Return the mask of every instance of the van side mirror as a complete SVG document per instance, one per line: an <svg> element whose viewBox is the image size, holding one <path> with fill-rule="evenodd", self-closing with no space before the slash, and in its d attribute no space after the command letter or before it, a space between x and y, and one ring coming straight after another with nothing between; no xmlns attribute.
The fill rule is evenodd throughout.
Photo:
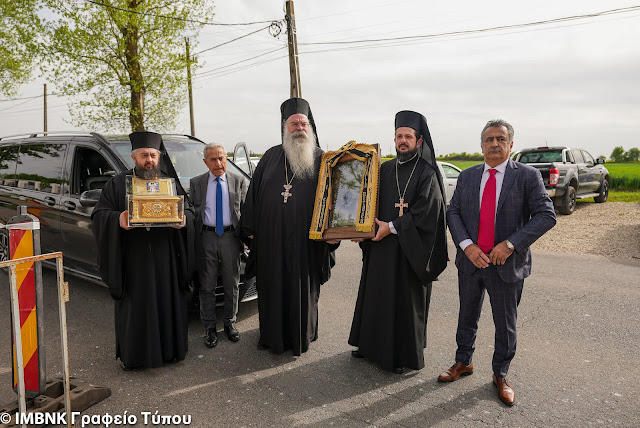
<svg viewBox="0 0 640 428"><path fill-rule="evenodd" d="M93 189L95 190L90 190L83 192L80 196L80 205L84 207L94 207L97 203L100 197L101 193L101 189Z"/></svg>
<svg viewBox="0 0 640 428"><path fill-rule="evenodd" d="M605 159L601 158L597 158L596 161L597 164L603 164L605 163Z"/></svg>

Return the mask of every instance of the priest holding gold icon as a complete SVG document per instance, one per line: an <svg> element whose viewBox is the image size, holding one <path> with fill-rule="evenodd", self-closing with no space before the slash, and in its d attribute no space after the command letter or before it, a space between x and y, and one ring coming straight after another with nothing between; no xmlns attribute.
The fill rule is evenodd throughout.
<svg viewBox="0 0 640 428"><path fill-rule="evenodd" d="M115 304L116 358L120 359L123 369L158 367L164 363L184 360L187 350L187 324L188 320L186 294L190 273L187 261L187 231L192 231L193 213L188 201L182 202L185 194L169 157L164 149L161 135L151 132L142 131L130 134L134 169L118 174L106 183L92 215L92 230L97 243L99 267L103 281L107 284Z"/></svg>
<svg viewBox="0 0 640 428"><path fill-rule="evenodd" d="M432 283L447 266L445 210L442 181L436 165L432 141L424 116L412 111L400 111L395 118L395 143L397 158L382 164L380 171L379 209L377 218L378 230L375 238L360 242L363 253L363 267L349 343L359 348L351 352L354 358L366 358L386 370L402 373L407 368L418 370L424 367L423 351L426 346L426 327Z"/></svg>
<svg viewBox="0 0 640 428"><path fill-rule="evenodd" d="M241 237L250 239L250 259L247 263L247 269L254 265L258 295L260 334L258 348L280 354L289 349L297 356L307 351L311 342L317 339L318 313L318 302L321 284L328 280L330 268L330 251L333 247L326 243L310 240L309 235L322 152L318 143L315 123L308 102L300 98L291 98L281 105L282 143L270 148L261 159L253 176L242 211L241 220Z"/></svg>

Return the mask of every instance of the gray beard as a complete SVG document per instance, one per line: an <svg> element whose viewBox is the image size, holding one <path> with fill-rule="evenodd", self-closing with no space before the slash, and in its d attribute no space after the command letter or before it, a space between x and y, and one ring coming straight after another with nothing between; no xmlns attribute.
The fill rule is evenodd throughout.
<svg viewBox="0 0 640 428"><path fill-rule="evenodd" d="M409 160L415 156L418 150L417 146L413 151L403 152L397 152L397 158L399 162L405 162Z"/></svg>
<svg viewBox="0 0 640 428"><path fill-rule="evenodd" d="M155 179L159 177L160 175L160 171L158 167L153 168L148 170L140 167L136 165L134 169L135 173L135 175L142 179L149 180Z"/></svg>
<svg viewBox="0 0 640 428"><path fill-rule="evenodd" d="M283 148L288 162L293 173L301 180L307 180L313 178L315 174L315 160L314 156L316 144L315 135L310 128L308 135L303 131L297 131L292 134L285 128L283 139Z"/></svg>

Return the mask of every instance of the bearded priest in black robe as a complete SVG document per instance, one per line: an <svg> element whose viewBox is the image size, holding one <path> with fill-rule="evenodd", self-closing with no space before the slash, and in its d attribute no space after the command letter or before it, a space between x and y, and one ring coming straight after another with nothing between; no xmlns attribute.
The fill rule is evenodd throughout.
<svg viewBox="0 0 640 428"><path fill-rule="evenodd" d="M135 168L118 174L105 184L98 202L92 214L92 230L97 243L99 266L103 281L108 285L115 304L116 359L120 358L124 370L139 368L157 367L167 362L175 362L183 360L187 351L187 325L188 319L186 294L190 273L187 261L187 232L193 225L193 213L186 195L183 225L170 227L132 228L128 227L125 184L127 174L147 179L174 177L179 196L185 194L159 134L148 132L133 132L130 137Z"/></svg>
<svg viewBox="0 0 640 428"><path fill-rule="evenodd" d="M261 159L254 173L241 214L241 235L251 240L250 259L247 263L247 270L255 269L259 314L260 336L257 348L280 354L289 349L297 356L308 350L310 343L318 338L318 302L321 284L328 280L330 273L331 250L335 248L327 243L310 240L309 233L313 212L322 151L319 147L315 124L308 102L300 98L292 98L281 104L282 124L282 144L270 148Z"/></svg>
<svg viewBox="0 0 640 428"><path fill-rule="evenodd" d="M433 146L424 115L411 111L401 111L395 117L395 142L397 158L382 164L380 174L379 210L377 221L378 231L374 239L362 241L363 265L355 311L348 343L359 348L351 353L356 358L364 357L386 370L403 373L406 368L418 370L424 367L424 349L426 345L426 327L432 283L447 266L447 255L444 188L435 160Z"/></svg>

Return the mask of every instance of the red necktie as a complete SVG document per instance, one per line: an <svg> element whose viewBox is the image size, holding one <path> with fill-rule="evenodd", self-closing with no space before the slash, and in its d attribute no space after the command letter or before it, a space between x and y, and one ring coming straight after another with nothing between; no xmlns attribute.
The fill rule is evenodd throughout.
<svg viewBox="0 0 640 428"><path fill-rule="evenodd" d="M490 175L484 187L480 211L478 240L478 244L483 252L488 253L494 247L495 231L496 190L496 180L495 175L497 171L496 169L488 169Z"/></svg>

